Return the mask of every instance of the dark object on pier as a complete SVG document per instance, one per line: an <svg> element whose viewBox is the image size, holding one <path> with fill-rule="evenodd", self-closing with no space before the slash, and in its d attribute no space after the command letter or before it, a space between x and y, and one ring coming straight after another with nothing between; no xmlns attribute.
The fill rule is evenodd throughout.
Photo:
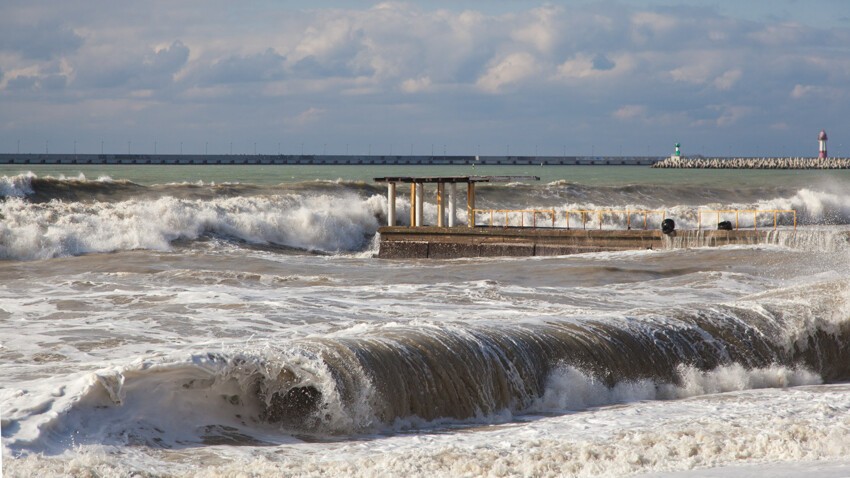
<svg viewBox="0 0 850 478"><path fill-rule="evenodd" d="M722 221L718 223L717 228L719 230L724 230L729 231L733 230L733 227L731 221L726 220L728 221Z"/></svg>
<svg viewBox="0 0 850 478"><path fill-rule="evenodd" d="M663 233L668 235L674 232L675 230L675 224L674 220L667 218L662 221L661 228Z"/></svg>

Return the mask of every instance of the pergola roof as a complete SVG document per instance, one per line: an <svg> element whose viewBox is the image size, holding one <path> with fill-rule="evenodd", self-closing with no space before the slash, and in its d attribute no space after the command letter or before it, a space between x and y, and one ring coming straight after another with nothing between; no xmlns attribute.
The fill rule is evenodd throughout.
<svg viewBox="0 0 850 478"><path fill-rule="evenodd" d="M541 179L537 176L426 176L422 177L408 176L392 176L390 177L373 178L377 182L408 183L470 183L487 182L494 183L499 182L530 181L536 181Z"/></svg>

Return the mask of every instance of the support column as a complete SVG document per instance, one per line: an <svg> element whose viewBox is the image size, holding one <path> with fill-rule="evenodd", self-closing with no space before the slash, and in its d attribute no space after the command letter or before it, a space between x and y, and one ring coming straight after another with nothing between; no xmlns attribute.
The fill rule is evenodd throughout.
<svg viewBox="0 0 850 478"><path fill-rule="evenodd" d="M410 227L416 227L416 193L417 187L416 183L411 182L411 186L410 207Z"/></svg>
<svg viewBox="0 0 850 478"><path fill-rule="evenodd" d="M396 220L396 184L393 182L388 182L387 205L387 225L391 227L395 226Z"/></svg>
<svg viewBox="0 0 850 478"><path fill-rule="evenodd" d="M445 184L440 181L437 185L437 227L445 227L445 213L444 194Z"/></svg>
<svg viewBox="0 0 850 478"><path fill-rule="evenodd" d="M416 208L415 214L416 218L416 226L418 227L423 226L424 222L423 218L424 210L424 183L418 183L416 187L416 192L415 196Z"/></svg>
<svg viewBox="0 0 850 478"><path fill-rule="evenodd" d="M474 213L475 203L475 187L474 182L471 181L467 183L467 201L468 227L475 227L475 217Z"/></svg>
<svg viewBox="0 0 850 478"><path fill-rule="evenodd" d="M456 223L456 205L455 201L456 195L456 183L449 183L448 200L448 227L455 227Z"/></svg>

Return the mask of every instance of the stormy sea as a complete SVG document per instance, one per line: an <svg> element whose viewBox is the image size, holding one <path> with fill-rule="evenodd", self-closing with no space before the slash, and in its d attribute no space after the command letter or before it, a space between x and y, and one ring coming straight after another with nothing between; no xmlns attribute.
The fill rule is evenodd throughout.
<svg viewBox="0 0 850 478"><path fill-rule="evenodd" d="M469 167L159 166L1 167L0 172L0 403L3 476L645 476L848 476L850 464L850 171L678 171L629 166ZM682 229L698 227L698 210L796 210L797 229L780 223L781 240L744 246L692 247L547 257L390 260L377 258L380 228L387 220L386 188L371 178L396 175L538 175L541 180L479 186L478 207L503 209L662 210ZM742 220L741 227L773 228L773 215ZM425 222L436 222L435 191L427 191ZM397 197L399 221L409 221L409 194ZM624 227L613 220L590 227Z"/></svg>

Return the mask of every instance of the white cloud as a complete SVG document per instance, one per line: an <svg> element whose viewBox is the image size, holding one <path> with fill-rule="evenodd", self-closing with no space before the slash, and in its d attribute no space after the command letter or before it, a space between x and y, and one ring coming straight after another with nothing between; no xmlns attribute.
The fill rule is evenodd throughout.
<svg viewBox="0 0 850 478"><path fill-rule="evenodd" d="M809 34L806 28L801 25L793 23L782 23L776 24L766 25L756 31L749 33L749 37L762 45L775 47L778 46L799 44L803 42Z"/></svg>
<svg viewBox="0 0 850 478"><path fill-rule="evenodd" d="M594 70L592 58L589 54L578 54L575 57L564 62L558 66L557 71L558 76L564 78L585 78L594 74Z"/></svg>
<svg viewBox="0 0 850 478"><path fill-rule="evenodd" d="M640 11L633 14L630 20L631 26L631 37L633 41L639 44L643 44L659 37L669 36L679 25L679 21L675 16L649 11Z"/></svg>
<svg viewBox="0 0 850 478"><path fill-rule="evenodd" d="M646 107L642 105L625 105L615 111L612 115L615 118L621 120L629 120L641 118L646 115Z"/></svg>
<svg viewBox="0 0 850 478"><path fill-rule="evenodd" d="M533 47L538 51L544 53L551 53L554 49L563 30L563 21L559 18L563 13L563 8L552 6L545 6L532 10L527 20L520 20L520 25L511 33L511 37L518 42L524 43Z"/></svg>
<svg viewBox="0 0 850 478"><path fill-rule="evenodd" d="M294 118L294 122L301 126L318 121L323 114L326 113L324 109L313 107L311 107L304 111L303 111Z"/></svg>
<svg viewBox="0 0 850 478"><path fill-rule="evenodd" d="M504 87L534 76L539 70L538 64L533 56L526 52L517 52L509 55L493 63L487 70L478 80L476 84L481 90L491 93L497 93Z"/></svg>
<svg viewBox="0 0 850 478"><path fill-rule="evenodd" d="M694 121L694 126L728 127L738 123L742 119L746 117L752 113L752 108L746 106L730 105L710 105L706 107L710 111L714 112L714 116L710 118Z"/></svg>
<svg viewBox="0 0 850 478"><path fill-rule="evenodd" d="M731 89L740 79L742 75L742 71L739 69L732 69L726 71L722 74L713 80L713 84L718 90L725 91Z"/></svg>
<svg viewBox="0 0 850 478"><path fill-rule="evenodd" d="M422 76L424 77L405 79L401 84L401 90L407 93L417 93L427 91L431 88L431 79L427 76Z"/></svg>
<svg viewBox="0 0 850 478"><path fill-rule="evenodd" d="M808 120L812 112L802 110L811 98L830 105L821 114L833 114L830 124L848 123L839 112L850 107L846 86L850 81L850 28L819 29L790 21L736 19L707 7L638 7L632 2L589 2L528 7L524 2L509 2L497 13L454 6L438 10L423 2L388 2L361 9L360 5L299 10L276 4L237 5L220 0L188 0L176 3L160 0L92 5L81 0L70 0L47 7L5 5L0 34L0 124L12 124L29 110L72 105L79 117L96 116L107 129L114 126L105 118L121 118L129 111L143 111L134 124L196 132L213 125L273 137L289 126L306 135L456 136L459 141L490 135L496 139L521 134L556 141L595 141L583 133L616 125L624 137L634 134L637 139L666 134L650 128L662 124L704 132L741 124L773 132L778 117L791 126ZM84 127L47 117L39 128L0 130L0 139L38 129L52 132ZM507 120L523 114L526 131ZM21 38L2 42L14 29ZM54 31L38 31L38 26L53 26Z"/></svg>
<svg viewBox="0 0 850 478"><path fill-rule="evenodd" d="M306 58L329 59L339 55L344 55L351 52L354 47L360 42L363 32L352 25L352 18L336 16L325 20L320 19L320 23L308 26L303 34L303 39L294 47L290 56L293 61L298 61Z"/></svg>
<svg viewBox="0 0 850 478"><path fill-rule="evenodd" d="M796 84L790 93L790 97L797 100L812 98L837 100L847 96L845 89L841 88L813 85L808 85Z"/></svg>
<svg viewBox="0 0 850 478"><path fill-rule="evenodd" d="M592 55L588 53L578 53L573 57L565 61L558 66L555 71L555 77L559 79L585 79L614 78L623 77L637 66L638 60L630 55L624 54L605 55L599 54Z"/></svg>

